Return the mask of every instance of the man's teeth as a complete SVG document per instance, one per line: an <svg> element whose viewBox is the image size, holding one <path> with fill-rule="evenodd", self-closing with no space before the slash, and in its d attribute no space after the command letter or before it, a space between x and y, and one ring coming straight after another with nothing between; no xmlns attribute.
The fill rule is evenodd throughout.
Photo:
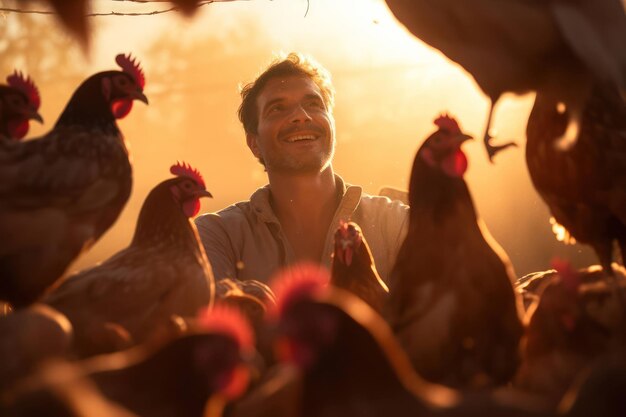
<svg viewBox="0 0 626 417"><path fill-rule="evenodd" d="M298 136L293 136L288 138L287 141L290 142L294 142L304 140L315 140L315 136L311 135L296 135Z"/></svg>

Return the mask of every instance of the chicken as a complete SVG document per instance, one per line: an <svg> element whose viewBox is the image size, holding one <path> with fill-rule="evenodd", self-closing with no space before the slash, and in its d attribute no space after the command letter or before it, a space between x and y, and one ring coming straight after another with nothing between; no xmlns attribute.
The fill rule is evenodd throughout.
<svg viewBox="0 0 626 417"><path fill-rule="evenodd" d="M371 252L359 226L353 222L346 223L342 221L334 235L335 242L330 283L340 288L350 291L365 301L380 314L388 296L388 288L377 272Z"/></svg>
<svg viewBox="0 0 626 417"><path fill-rule="evenodd" d="M38 392L53 389L60 384L83 380L93 383L94 387L108 400L141 417L187 417L220 416L223 404L236 398L243 393L254 370L251 363L254 358L254 338L246 321L237 311L224 307L202 309L194 323L193 330L178 338L159 345L146 344L121 352L96 357L76 362L75 372L64 375L53 374L46 380L35 377L18 385L3 398L9 407L16 406Z"/></svg>
<svg viewBox="0 0 626 417"><path fill-rule="evenodd" d="M0 318L0 365L0 393L9 387L16 381L32 372L43 362L55 358L63 358L69 356L71 350L72 330L71 324L62 314L43 304L37 304Z"/></svg>
<svg viewBox="0 0 626 417"><path fill-rule="evenodd" d="M598 257L601 265L610 275L613 258L613 245L616 240L621 250L622 258L626 258L626 105L615 88L604 84L596 84L584 107L578 141L571 147L565 150L558 146L558 139L567 127L568 112L548 97L538 93L527 127L526 161L533 185L548 206L553 217L554 230L558 232L557 238L568 243L578 241L591 246Z"/></svg>
<svg viewBox="0 0 626 417"><path fill-rule="evenodd" d="M512 266L506 255L491 236L477 214L468 188L463 178L468 162L460 146L470 137L462 133L456 121L451 117L444 115L434 120L439 129L428 137L418 151L412 169L409 187L410 212L408 234L400 249L390 277L390 292L386 310L386 317L409 356L418 373L429 380L455 387L490 386L508 383L517 368L522 327L520 319L521 301L513 289L514 275Z"/></svg>
<svg viewBox="0 0 626 417"><path fill-rule="evenodd" d="M576 271L567 262L555 262L555 270L544 275L542 281L535 291L539 298L529 309L526 320L528 323L522 351L522 362L514 384L525 391L541 395L554 403L558 402L576 379L585 369L596 361L616 351L624 351L623 339L624 335L621 307L618 298L607 284L605 275L599 267L591 267ZM621 277L621 292L626 296L626 270L617 266L616 271Z"/></svg>
<svg viewBox="0 0 626 417"><path fill-rule="evenodd" d="M425 383L411 371L410 364L388 328L380 317L360 299L348 292L329 285L330 275L324 268L310 264L298 264L279 273L270 284L277 298L277 307L271 316L277 323L276 350L279 361L294 364L303 374L300 404L302 417L311 416L365 416L418 415L437 406L437 401L450 406L456 399L456 394L450 390Z"/></svg>
<svg viewBox="0 0 626 417"><path fill-rule="evenodd" d="M21 73L16 71L7 78L7 85L0 84L0 138L17 139L21 139L25 137L28 132L30 120L36 120L43 124L43 119L38 111L41 102L39 92L36 86L30 77L26 77Z"/></svg>
<svg viewBox="0 0 626 417"><path fill-rule="evenodd" d="M300 371L302 379L298 399L284 398L286 404L300 407L299 412L290 415L331 417L338 416L364 417L403 416L541 416L546 414L532 401L522 404L511 396L508 404L487 392L464 394L442 386L426 382L413 371L408 359L384 320L365 303L351 293L327 284L329 273L318 266L300 264L279 273L271 283L277 297L277 308L272 315L277 324L276 349L281 362L293 364ZM272 403L274 397L265 400ZM299 390L292 390L294 396Z"/></svg>
<svg viewBox="0 0 626 417"><path fill-rule="evenodd" d="M582 0L572 1L550 0L543 1L509 0L385 0L388 6L395 16L410 32L460 65L470 73L491 102L484 140L490 161L498 151L514 144L492 145L489 133L494 106L503 93L511 92L519 95L533 90L549 96L555 101L564 103L568 110L570 133L563 139L571 141L576 139L575 126L580 119L582 107L592 81L608 82L625 92L626 86L626 49L622 47L626 41L626 15L621 0Z"/></svg>
<svg viewBox="0 0 626 417"><path fill-rule="evenodd" d="M171 316L194 316L200 308L212 304L215 288L211 267L194 225L189 219L199 213L201 197L211 197L199 172L186 164L177 163L170 170L176 177L160 182L147 196L141 209L131 244L101 264L71 276L44 298L46 302L67 316L74 326L77 352L83 357L110 350L103 342L113 325L129 332L131 344L146 341L163 326L168 326ZM112 334L113 349L120 340Z"/></svg>
<svg viewBox="0 0 626 417"><path fill-rule="evenodd" d="M0 277L0 299L8 302L18 309L35 301L55 282L63 275L70 263L91 246L113 225L129 198L132 184L132 171L127 148L115 120L130 113L134 99L148 103L143 91L145 78L137 62L124 55L118 55L116 61L124 71L104 71L91 76L78 87L51 131L37 139L0 146L0 237Z"/></svg>

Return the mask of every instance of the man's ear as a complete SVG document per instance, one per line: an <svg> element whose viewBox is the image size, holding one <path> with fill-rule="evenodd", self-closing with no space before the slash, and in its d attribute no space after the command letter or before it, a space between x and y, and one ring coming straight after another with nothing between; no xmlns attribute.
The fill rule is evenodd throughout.
<svg viewBox="0 0 626 417"><path fill-rule="evenodd" d="M257 141L258 135L253 133L246 133L246 138L247 144L250 149L255 157L259 159L261 158L261 153Z"/></svg>

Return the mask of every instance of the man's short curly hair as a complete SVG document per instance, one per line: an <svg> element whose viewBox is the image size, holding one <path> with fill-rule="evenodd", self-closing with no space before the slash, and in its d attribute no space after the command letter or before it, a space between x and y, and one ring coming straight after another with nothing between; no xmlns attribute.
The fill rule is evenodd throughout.
<svg viewBox="0 0 626 417"><path fill-rule="evenodd" d="M282 56L274 59L266 69L253 81L241 87L240 92L242 99L241 105L238 110L238 116L243 126L246 133L257 133L259 113L257 106L257 99L263 89L269 80L273 78L294 75L304 76L310 79L319 87L325 104L329 112L332 112L334 104L334 90L329 72L318 63L311 58L295 52L291 52L286 56Z"/></svg>

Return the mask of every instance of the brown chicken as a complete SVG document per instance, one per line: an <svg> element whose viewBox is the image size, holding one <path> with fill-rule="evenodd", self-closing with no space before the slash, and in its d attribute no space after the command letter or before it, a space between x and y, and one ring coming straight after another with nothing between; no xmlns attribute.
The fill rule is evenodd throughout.
<svg viewBox="0 0 626 417"><path fill-rule="evenodd" d="M20 384L4 396L5 407L10 410L17 407L42 391L53 391L61 384L82 380L93 384L106 399L141 417L201 417L206 416L219 417L223 406L243 393L254 370L250 363L254 356L254 338L246 320L236 311L223 306L201 311L190 332L180 337L159 345L143 345L121 352L105 355L77 362L74 371L64 375L59 372L48 375L47 379L35 377Z"/></svg>
<svg viewBox="0 0 626 417"><path fill-rule="evenodd" d="M626 15L621 0L582 0L572 1L550 0L539 1L517 0L385 0L396 17L410 32L460 65L472 75L479 86L491 100L491 104L484 138L490 161L499 150L509 147L512 143L496 146L491 145L489 131L494 106L502 94L508 92L522 94L531 91L540 92L567 106L570 126L574 126L580 119L583 104L593 80L607 81L626 92L626 50L623 46L626 41ZM575 139L575 132L568 139Z"/></svg>
<svg viewBox="0 0 626 417"><path fill-rule="evenodd" d="M559 239L569 243L576 241L590 245L598 256L601 266L611 275L614 242L618 243L621 250L622 258L626 257L626 105L616 89L604 84L597 84L585 104L578 141L567 150L560 146L558 140L567 127L568 112L548 97L538 94L527 126L526 162L533 184L550 209Z"/></svg>
<svg viewBox="0 0 626 417"><path fill-rule="evenodd" d="M409 187L410 212L408 233L398 255L390 280L390 295L385 315L419 374L429 380L455 387L487 386L507 383L514 374L518 364L519 343L522 333L522 325L520 320L521 302L513 289L514 275L512 267L506 255L489 234L476 212L469 190L463 178L468 162L460 146L470 137L462 133L456 121L445 114L434 121L439 129L428 137L418 151L413 165Z"/></svg>
<svg viewBox="0 0 626 417"><path fill-rule="evenodd" d="M360 417L407 416L491 416L546 416L542 409L535 409L534 399L524 404L510 396L508 404L487 392L478 392L465 395L445 387L424 381L412 370L408 359L384 320L365 303L351 293L326 284L329 279L328 272L316 266L297 265L282 272L274 279L272 286L277 296L277 310L273 316L277 323L276 349L281 362L294 364L301 374L301 385L290 392L300 398L283 398L289 409L297 406L300 412L289 414L275 414L276 417L285 415L338 417L343 416ZM265 400L273 404L274 398L270 397Z"/></svg>
<svg viewBox="0 0 626 417"><path fill-rule="evenodd" d="M389 290L383 280L379 276L375 266L372 254L359 226L353 222L341 222L334 236L335 243L330 283L353 293L362 299L380 314L387 300Z"/></svg>
<svg viewBox="0 0 626 417"><path fill-rule="evenodd" d="M0 298L19 308L27 305L38 299L44 291L62 276L70 263L91 246L113 225L129 198L132 184L132 173L127 147L115 120L130 113L134 100L148 101L142 91L145 81L143 73L135 61L124 55L118 55L116 60L123 70L100 72L90 77L78 87L52 130L42 137L5 146L0 146L0 237Z"/></svg>
<svg viewBox="0 0 626 417"><path fill-rule="evenodd" d="M541 282L533 292L538 295L538 299L530 308L527 314L527 328L522 351L522 362L514 384L521 389L540 395L556 404L585 369L601 358L615 351L624 349L621 310L619 301L615 294L607 285L605 275L598 266L578 270L574 270L567 263L557 262L554 270L543 275ZM616 272L622 281L621 292L626 295L626 270L616 266Z"/></svg>
<svg viewBox="0 0 626 417"><path fill-rule="evenodd" d="M212 304L215 286L211 268L194 225L189 219L197 214L200 208L200 197L211 197L199 172L187 165L180 163L171 167L171 171L176 177L163 181L152 190L145 200L139 215L134 236L130 245L101 264L69 277L43 300L67 316L74 326L77 352L82 356L105 352L123 344L113 336L111 345L103 344L106 334L111 334L111 325L126 330L130 337L130 342L139 343L147 340L163 326L168 326L171 316L194 316L200 308Z"/></svg>
<svg viewBox="0 0 626 417"><path fill-rule="evenodd" d="M0 358L0 394L16 381L34 371L42 363L53 358L65 358L71 354L72 328L70 322L61 314L48 306L41 304L36 304L27 308L19 310L4 317L0 317Z"/></svg>
<svg viewBox="0 0 626 417"><path fill-rule="evenodd" d="M21 73L16 71L7 78L7 85L0 84L0 138L17 139L21 139L25 137L28 132L30 125L30 120L36 120L43 124L43 119L38 112L41 102L39 92L31 77L26 77Z"/></svg>

